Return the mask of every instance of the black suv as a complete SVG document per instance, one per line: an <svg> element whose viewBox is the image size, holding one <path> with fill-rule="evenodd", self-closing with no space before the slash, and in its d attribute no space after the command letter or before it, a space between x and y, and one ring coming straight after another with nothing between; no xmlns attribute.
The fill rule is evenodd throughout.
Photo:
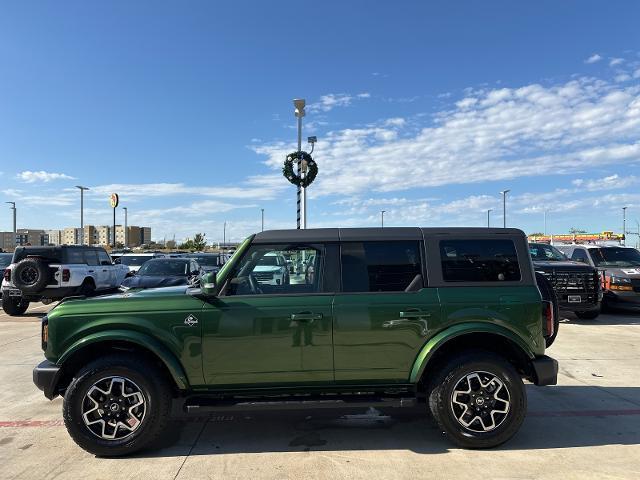
<svg viewBox="0 0 640 480"><path fill-rule="evenodd" d="M543 243L529 243L529 249L535 270L545 276L553 286L559 308L562 310L574 312L577 317L583 319L594 319L599 315L602 298L601 281L597 270L589 265L569 260L563 253L551 245Z"/></svg>

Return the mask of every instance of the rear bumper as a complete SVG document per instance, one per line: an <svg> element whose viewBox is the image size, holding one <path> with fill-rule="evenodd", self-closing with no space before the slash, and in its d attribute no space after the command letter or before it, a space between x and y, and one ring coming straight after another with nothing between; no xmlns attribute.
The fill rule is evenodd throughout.
<svg viewBox="0 0 640 480"><path fill-rule="evenodd" d="M55 364L47 360L45 360L33 369L33 383L44 393L45 397L51 400L59 394L57 387L62 373L62 369Z"/></svg>
<svg viewBox="0 0 640 480"><path fill-rule="evenodd" d="M20 290L13 287L8 288L6 287L2 289L3 294L6 291L9 296L22 298L28 301L39 301L43 299L59 300L69 296L76 295L79 291L81 287L73 286L75 287L46 288L35 294L23 294Z"/></svg>
<svg viewBox="0 0 640 480"><path fill-rule="evenodd" d="M558 365L558 361L545 355L532 359L531 364L534 376L532 380L535 385L557 385Z"/></svg>

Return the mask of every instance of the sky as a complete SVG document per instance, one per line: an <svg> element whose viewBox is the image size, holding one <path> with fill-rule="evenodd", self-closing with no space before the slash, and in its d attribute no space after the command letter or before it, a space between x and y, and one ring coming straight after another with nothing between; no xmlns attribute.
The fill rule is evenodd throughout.
<svg viewBox="0 0 640 480"><path fill-rule="evenodd" d="M622 230L622 207L627 206L628 229L636 232L640 211L640 2L551 1L527 2L500 1L394 2L298 1L218 1L2 2L0 18L0 202L16 201L19 228L60 228L80 225L80 195L75 185L86 185L84 224L110 224L109 194L116 192L129 212L129 224L151 226L153 239L186 238L203 231L210 241L221 241L226 220L228 239L237 240L261 229L261 209L265 210L265 229L296 227L296 189L280 174L285 156L296 149L296 126L292 98L307 99L302 138L318 136L313 154L320 171L308 191L308 227L379 226L381 210L385 210L385 226L485 226L490 208L492 226L503 225L501 191L507 189L507 224L530 233L543 231L545 210L548 233L563 233L574 227L592 232ZM0 231L12 230L11 210L0 205Z"/></svg>

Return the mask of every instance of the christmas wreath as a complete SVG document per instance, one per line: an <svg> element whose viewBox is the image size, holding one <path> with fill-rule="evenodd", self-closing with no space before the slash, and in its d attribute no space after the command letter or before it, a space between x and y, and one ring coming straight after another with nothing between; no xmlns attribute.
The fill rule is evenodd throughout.
<svg viewBox="0 0 640 480"><path fill-rule="evenodd" d="M292 184L305 188L309 186L314 180L318 172L318 168L317 164L308 152L298 151L287 155L282 171L285 178ZM306 175L302 177L296 174L294 170L294 164L298 162L300 160L303 173L306 168Z"/></svg>

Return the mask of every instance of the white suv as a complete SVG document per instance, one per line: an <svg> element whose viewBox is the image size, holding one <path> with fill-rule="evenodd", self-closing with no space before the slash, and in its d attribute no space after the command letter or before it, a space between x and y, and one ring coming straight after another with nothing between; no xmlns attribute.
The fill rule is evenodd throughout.
<svg viewBox="0 0 640 480"><path fill-rule="evenodd" d="M263 256L253 270L253 275L258 282L258 283L272 285L284 285L289 284L289 271L286 260L283 255L275 252L269 252Z"/></svg>
<svg viewBox="0 0 640 480"><path fill-rule="evenodd" d="M124 265L113 265L111 259L104 249L100 247L76 246L58 246L56 247L18 247L14 253L12 263L5 269L1 288L3 310L10 315L21 315L26 311L30 302L39 301L46 303L75 295L90 296L96 292L113 290L120 285L130 270Z"/></svg>

